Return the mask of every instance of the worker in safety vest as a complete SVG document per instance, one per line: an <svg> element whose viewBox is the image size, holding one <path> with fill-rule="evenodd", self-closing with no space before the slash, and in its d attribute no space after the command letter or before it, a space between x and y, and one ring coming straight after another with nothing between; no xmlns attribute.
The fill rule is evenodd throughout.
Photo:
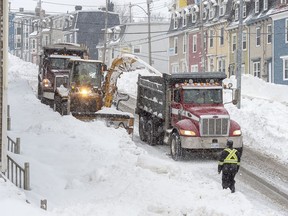
<svg viewBox="0 0 288 216"><path fill-rule="evenodd" d="M231 188L230 189L233 194L235 191L235 179L234 181L235 176L239 169L240 165L240 153L235 149L233 149L233 141L231 140L227 140L227 148L224 149L221 154L218 165L218 173L220 174L222 170L222 183L223 189Z"/></svg>

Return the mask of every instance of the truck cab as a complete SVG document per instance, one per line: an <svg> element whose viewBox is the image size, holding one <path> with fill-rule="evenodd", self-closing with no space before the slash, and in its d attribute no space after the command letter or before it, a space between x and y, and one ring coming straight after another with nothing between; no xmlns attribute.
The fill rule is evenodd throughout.
<svg viewBox="0 0 288 216"><path fill-rule="evenodd" d="M140 139L151 145L162 143L170 145L171 155L174 160L182 158L185 150L198 151L196 150L222 151L226 146L227 139L233 140L235 149L236 147L241 153L243 146L241 129L238 123L230 118L229 112L225 109L223 101L223 81L226 77L225 73L215 72L207 72L203 73L163 74L163 77L139 76L138 81L138 91L136 107L136 112L139 116L139 131Z"/></svg>
<svg viewBox="0 0 288 216"><path fill-rule="evenodd" d="M54 96L56 89L62 85L68 83L70 69L68 68L68 64L70 59L80 59L85 57L87 53L87 49L77 44L63 43L58 43L60 44L55 44L43 47L43 53L41 54L39 67L38 80L38 97L41 101L43 103L47 104L51 106L54 104Z"/></svg>

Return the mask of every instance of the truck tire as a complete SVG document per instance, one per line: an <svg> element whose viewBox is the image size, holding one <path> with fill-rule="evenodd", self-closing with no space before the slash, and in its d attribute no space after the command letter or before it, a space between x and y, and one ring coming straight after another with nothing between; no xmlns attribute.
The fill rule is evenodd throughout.
<svg viewBox="0 0 288 216"><path fill-rule="evenodd" d="M155 140L155 135L154 131L153 124L152 120L149 120L147 123L147 143L152 146L156 145Z"/></svg>
<svg viewBox="0 0 288 216"><path fill-rule="evenodd" d="M181 142L180 137L177 133L173 133L172 136L170 147L172 159L176 161L183 159L183 150L181 146Z"/></svg>
<svg viewBox="0 0 288 216"><path fill-rule="evenodd" d="M146 128L147 122L147 118L143 116L140 116L139 121L139 134L140 140L146 142L147 140Z"/></svg>
<svg viewBox="0 0 288 216"><path fill-rule="evenodd" d="M40 83L38 83L37 96L37 97L42 103L42 98L43 94Z"/></svg>

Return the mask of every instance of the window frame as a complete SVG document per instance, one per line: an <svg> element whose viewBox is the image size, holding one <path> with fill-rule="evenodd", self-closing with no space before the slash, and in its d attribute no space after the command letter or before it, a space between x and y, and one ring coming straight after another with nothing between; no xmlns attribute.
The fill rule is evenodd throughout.
<svg viewBox="0 0 288 216"><path fill-rule="evenodd" d="M214 46L214 35L215 33L213 29L210 29L209 32L209 37L210 35L209 40L209 48L213 48Z"/></svg>
<svg viewBox="0 0 288 216"><path fill-rule="evenodd" d="M174 37L174 45L173 43L174 49L174 55L178 55L178 37Z"/></svg>
<svg viewBox="0 0 288 216"><path fill-rule="evenodd" d="M219 31L219 36L220 34L219 39L219 45L222 46L224 45L224 31L225 33L224 27L221 27Z"/></svg>
<svg viewBox="0 0 288 216"><path fill-rule="evenodd" d="M260 7L259 0L255 0L255 13L258 14L260 9Z"/></svg>
<svg viewBox="0 0 288 216"><path fill-rule="evenodd" d="M232 53L234 53L237 48L237 37L236 33L233 33L232 36Z"/></svg>
<svg viewBox="0 0 288 216"><path fill-rule="evenodd" d="M184 34L183 39L183 48L182 46L183 50L183 54L185 54L187 51L187 36L188 35Z"/></svg>
<svg viewBox="0 0 288 216"><path fill-rule="evenodd" d="M256 35L255 33L256 39L256 47L260 47L261 45L261 28L260 27L256 27ZM258 33L258 29L259 31L259 36ZM258 42L259 40L259 44Z"/></svg>
<svg viewBox="0 0 288 216"><path fill-rule="evenodd" d="M288 57L282 59L283 61L283 80L286 81L288 80ZM287 62L287 66L286 64Z"/></svg>
<svg viewBox="0 0 288 216"><path fill-rule="evenodd" d="M268 24L267 27L267 44L271 44L272 42L272 24ZM269 29L270 27L270 31L269 33Z"/></svg>
<svg viewBox="0 0 288 216"><path fill-rule="evenodd" d="M197 52L197 34L194 34L192 37L192 52L195 53Z"/></svg>
<svg viewBox="0 0 288 216"><path fill-rule="evenodd" d="M268 10L268 0L263 0L263 9L264 11Z"/></svg>
<svg viewBox="0 0 288 216"><path fill-rule="evenodd" d="M288 43L288 17L285 21L285 30L286 28L285 37L285 43Z"/></svg>
<svg viewBox="0 0 288 216"><path fill-rule="evenodd" d="M256 61L254 62L253 63L253 76L256 77L261 78L261 65L260 61ZM258 64L258 68L257 66ZM256 69L255 67L256 65Z"/></svg>
<svg viewBox="0 0 288 216"><path fill-rule="evenodd" d="M245 50L243 51L247 50L247 39L248 39L247 35L247 31L245 31L247 30L243 31L242 38L242 50ZM245 46L244 48L244 44L245 42ZM245 37L245 41L244 39Z"/></svg>

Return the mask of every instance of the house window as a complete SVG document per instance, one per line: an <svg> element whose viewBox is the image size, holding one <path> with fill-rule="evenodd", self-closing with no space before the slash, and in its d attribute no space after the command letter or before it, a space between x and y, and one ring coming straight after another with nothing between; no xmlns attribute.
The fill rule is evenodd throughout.
<svg viewBox="0 0 288 216"><path fill-rule="evenodd" d="M203 20L206 20L207 16L207 12L208 14L207 9L206 7L204 10L203 8Z"/></svg>
<svg viewBox="0 0 288 216"><path fill-rule="evenodd" d="M214 8L211 4L209 10L209 19L210 19L214 18L215 14L215 6Z"/></svg>
<svg viewBox="0 0 288 216"><path fill-rule="evenodd" d="M182 12L183 22L183 26L184 28L187 24L187 17L185 13L185 11Z"/></svg>
<svg viewBox="0 0 288 216"><path fill-rule="evenodd" d="M260 62L253 62L253 72L255 77L259 77L260 79Z"/></svg>
<svg viewBox="0 0 288 216"><path fill-rule="evenodd" d="M286 4L287 2L287 0L281 0L281 2L280 0L281 4Z"/></svg>
<svg viewBox="0 0 288 216"><path fill-rule="evenodd" d="M236 49L236 41L237 37L236 39L236 34L233 34L232 37L232 51L233 53Z"/></svg>
<svg viewBox="0 0 288 216"><path fill-rule="evenodd" d="M191 72L198 72L198 64L194 64L196 65L191 65Z"/></svg>
<svg viewBox="0 0 288 216"><path fill-rule="evenodd" d="M36 47L36 42L34 38L32 41L32 49L35 49Z"/></svg>
<svg viewBox="0 0 288 216"><path fill-rule="evenodd" d="M220 38L219 39L219 44L222 45L224 44L224 28L222 27L219 31Z"/></svg>
<svg viewBox="0 0 288 216"><path fill-rule="evenodd" d="M225 74L225 59L222 58L218 60L218 71L220 72L224 72Z"/></svg>
<svg viewBox="0 0 288 216"><path fill-rule="evenodd" d="M214 34L214 30L210 30L210 31L209 35L210 33L209 41L209 45L211 49L213 47L214 37L213 39Z"/></svg>
<svg viewBox="0 0 288 216"><path fill-rule="evenodd" d="M214 59L212 58L210 58L210 64L209 65L211 73L212 72L214 71Z"/></svg>
<svg viewBox="0 0 288 216"><path fill-rule="evenodd" d="M286 19L285 24L285 30L286 28L285 35L285 40L287 44L288 42L288 19Z"/></svg>
<svg viewBox="0 0 288 216"><path fill-rule="evenodd" d="M186 53L187 45L187 35L185 34L183 38L183 53Z"/></svg>
<svg viewBox="0 0 288 216"><path fill-rule="evenodd" d="M261 35L261 30L259 26L257 29L256 27L256 47L260 46L261 44L261 37L260 39Z"/></svg>
<svg viewBox="0 0 288 216"><path fill-rule="evenodd" d="M246 18L247 14L247 7L245 3L243 6L243 18Z"/></svg>
<svg viewBox="0 0 288 216"><path fill-rule="evenodd" d="M69 42L73 43L73 35L71 33L69 37L71 38L69 38Z"/></svg>
<svg viewBox="0 0 288 216"><path fill-rule="evenodd" d="M182 71L187 72L187 66L186 61L182 61Z"/></svg>
<svg viewBox="0 0 288 216"><path fill-rule="evenodd" d="M45 45L48 45L49 43L49 36L46 35L45 38Z"/></svg>
<svg viewBox="0 0 288 216"><path fill-rule="evenodd" d="M259 0L255 0L255 13L259 13Z"/></svg>
<svg viewBox="0 0 288 216"><path fill-rule="evenodd" d="M238 20L239 18L239 7L237 6L235 10L235 20Z"/></svg>
<svg viewBox="0 0 288 216"><path fill-rule="evenodd" d="M220 7L219 10L219 15L222 16L225 14L226 10L226 5L225 0L222 0L219 7Z"/></svg>
<svg viewBox="0 0 288 216"><path fill-rule="evenodd" d="M172 64L172 73L179 73L179 64Z"/></svg>
<svg viewBox="0 0 288 216"><path fill-rule="evenodd" d="M136 44L133 48L133 53L137 54L141 53L141 46L137 45Z"/></svg>
<svg viewBox="0 0 288 216"><path fill-rule="evenodd" d="M242 38L242 49L245 50L247 49L247 32L245 31L243 31Z"/></svg>
<svg viewBox="0 0 288 216"><path fill-rule="evenodd" d="M195 23L197 19L197 17L196 12L192 12L192 23Z"/></svg>
<svg viewBox="0 0 288 216"><path fill-rule="evenodd" d="M196 53L197 51L197 35L193 35L193 48L192 46L193 50L193 53Z"/></svg>
<svg viewBox="0 0 288 216"><path fill-rule="evenodd" d="M178 53L178 39L176 36L174 39L174 54L177 55Z"/></svg>
<svg viewBox="0 0 288 216"><path fill-rule="evenodd" d="M175 12L174 17L174 29L177 29L178 27L178 18Z"/></svg>
<svg viewBox="0 0 288 216"><path fill-rule="evenodd" d="M203 36L204 34L203 45L205 51L207 47L207 32L204 32Z"/></svg>
<svg viewBox="0 0 288 216"><path fill-rule="evenodd" d="M264 0L263 5L263 9L266 10L268 9L268 0Z"/></svg>
<svg viewBox="0 0 288 216"><path fill-rule="evenodd" d="M283 76L284 80L288 80L288 59L283 59Z"/></svg>
<svg viewBox="0 0 288 216"><path fill-rule="evenodd" d="M267 44L271 44L272 42L272 25L267 25Z"/></svg>

